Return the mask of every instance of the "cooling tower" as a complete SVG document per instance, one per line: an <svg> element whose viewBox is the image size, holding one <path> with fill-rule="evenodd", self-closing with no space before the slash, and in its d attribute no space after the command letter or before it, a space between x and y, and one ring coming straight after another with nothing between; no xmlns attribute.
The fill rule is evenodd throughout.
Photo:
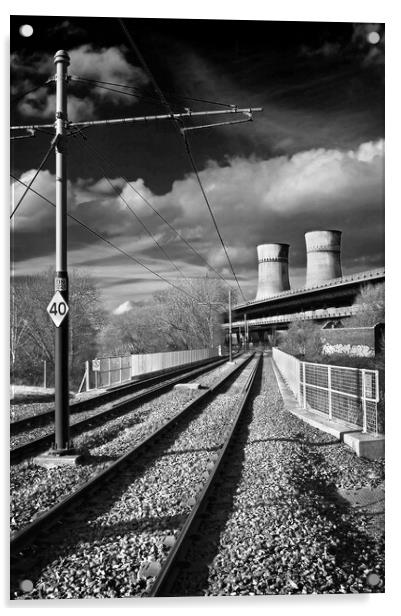
<svg viewBox="0 0 401 616"><path fill-rule="evenodd" d="M258 286L256 300L264 299L273 296L290 289L288 271L288 260L289 244L275 243L273 244L265 244L257 246L258 260Z"/></svg>
<svg viewBox="0 0 401 616"><path fill-rule="evenodd" d="M307 255L307 264L306 287L310 287L328 280L341 277L342 276L341 261L341 231L335 230L325 230L321 231L311 231L306 233L305 236Z"/></svg>

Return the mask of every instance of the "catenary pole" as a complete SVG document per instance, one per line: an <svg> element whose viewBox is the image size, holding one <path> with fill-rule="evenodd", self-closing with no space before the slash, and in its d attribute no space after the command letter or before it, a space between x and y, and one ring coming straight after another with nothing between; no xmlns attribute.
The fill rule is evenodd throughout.
<svg viewBox="0 0 401 616"><path fill-rule="evenodd" d="M228 291L229 315L229 361L232 362L232 319L231 298L231 289L230 287Z"/></svg>
<svg viewBox="0 0 401 616"><path fill-rule="evenodd" d="M55 54L54 61L56 68L56 120L55 125L56 131L55 140L56 162L56 259L55 292L59 291L68 307L67 239L67 175L66 126L68 121L67 112L67 71L70 61L69 54L62 50ZM69 363L68 359L69 345L69 318L67 313L63 320L55 332L55 440L54 447L57 452L61 453L70 450L69 433Z"/></svg>

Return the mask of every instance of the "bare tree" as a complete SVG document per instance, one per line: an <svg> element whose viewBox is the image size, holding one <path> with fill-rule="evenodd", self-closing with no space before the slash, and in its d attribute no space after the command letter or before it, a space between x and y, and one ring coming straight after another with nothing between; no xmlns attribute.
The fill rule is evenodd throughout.
<svg viewBox="0 0 401 616"><path fill-rule="evenodd" d="M320 334L320 325L312 321L299 321L291 323L286 334L279 343L279 347L284 351L296 356L307 357L311 359L321 354L322 344Z"/></svg>
<svg viewBox="0 0 401 616"><path fill-rule="evenodd" d="M347 326L354 327L373 326L378 323L383 323L385 320L385 291L384 282L376 285L367 285L361 289L355 300L354 305L358 305L359 309L358 313L349 319Z"/></svg>
<svg viewBox="0 0 401 616"><path fill-rule="evenodd" d="M172 349L186 349L216 346L222 342L221 324L223 311L228 309L228 292L219 281L212 278L206 277L201 279L194 279L181 282L180 287L183 291L173 288L156 294L155 299L159 307L159 317L162 324L165 339Z"/></svg>
<svg viewBox="0 0 401 616"><path fill-rule="evenodd" d="M41 381L43 359L47 361L50 377L54 369L54 327L49 318L46 309L54 293L54 274L51 270L31 276L26 276L13 280L11 287L12 306L11 311L11 362L12 376L15 381L33 384ZM97 335L104 322L104 312L101 306L99 294L93 281L86 273L74 270L70 274L70 296L69 300L70 316L70 376L72 385L80 378L84 361L96 355L97 349Z"/></svg>
<svg viewBox="0 0 401 616"><path fill-rule="evenodd" d="M175 284L180 288L172 288L156 293L150 302L143 304L135 304L132 310L122 315L111 315L100 339L100 349L102 354L124 355L130 353L147 353L161 351L202 348L216 346L222 342L221 322L222 314L228 305L228 293L219 281L206 276L206 278L186 280Z"/></svg>

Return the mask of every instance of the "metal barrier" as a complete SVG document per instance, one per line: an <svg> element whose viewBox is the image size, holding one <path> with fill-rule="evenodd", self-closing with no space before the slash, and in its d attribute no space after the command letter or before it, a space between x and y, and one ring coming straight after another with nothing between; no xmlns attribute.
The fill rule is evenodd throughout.
<svg viewBox="0 0 401 616"><path fill-rule="evenodd" d="M85 372L79 388L78 392L82 392L84 385L87 392L88 390L109 387L131 380L131 356L115 356L113 357L96 358L90 362L88 361L85 362Z"/></svg>
<svg viewBox="0 0 401 616"><path fill-rule="evenodd" d="M97 358L89 362L85 361L85 372L78 391L81 392L85 386L86 391L93 389L104 388L130 381L134 377L164 370L178 366L192 363L221 355L221 347L211 348L159 353Z"/></svg>
<svg viewBox="0 0 401 616"><path fill-rule="evenodd" d="M142 374L154 372L181 365L192 363L214 357L220 354L218 348L208 348L204 349L198 349L167 352L146 354L131 355L131 376L134 377Z"/></svg>
<svg viewBox="0 0 401 616"><path fill-rule="evenodd" d="M273 347L273 360L292 391L304 408L309 408L323 413L331 420L345 421L362 428L363 432L378 434L377 404L379 400L379 378L377 370L363 369L307 362L301 361Z"/></svg>

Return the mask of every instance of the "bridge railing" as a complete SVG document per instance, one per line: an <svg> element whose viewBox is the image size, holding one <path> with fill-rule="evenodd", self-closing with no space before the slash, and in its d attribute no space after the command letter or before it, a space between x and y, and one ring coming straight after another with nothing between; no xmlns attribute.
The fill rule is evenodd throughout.
<svg viewBox="0 0 401 616"><path fill-rule="evenodd" d="M361 306L357 305L341 307L324 308L300 312L296 313L290 313L283 315L275 315L270 317L250 318L247 320L248 326L253 326L286 323L293 321L322 320L333 318L352 316L362 310ZM232 328L244 328L244 320L232 321ZM228 329L230 324L224 323L220 326L224 329Z"/></svg>
<svg viewBox="0 0 401 616"><path fill-rule="evenodd" d="M330 420L344 421L361 428L363 432L378 434L378 416L377 407L379 400L379 375L377 370L363 369L301 361L294 357L276 348L273 348L273 359L279 371L302 407L323 413Z"/></svg>

